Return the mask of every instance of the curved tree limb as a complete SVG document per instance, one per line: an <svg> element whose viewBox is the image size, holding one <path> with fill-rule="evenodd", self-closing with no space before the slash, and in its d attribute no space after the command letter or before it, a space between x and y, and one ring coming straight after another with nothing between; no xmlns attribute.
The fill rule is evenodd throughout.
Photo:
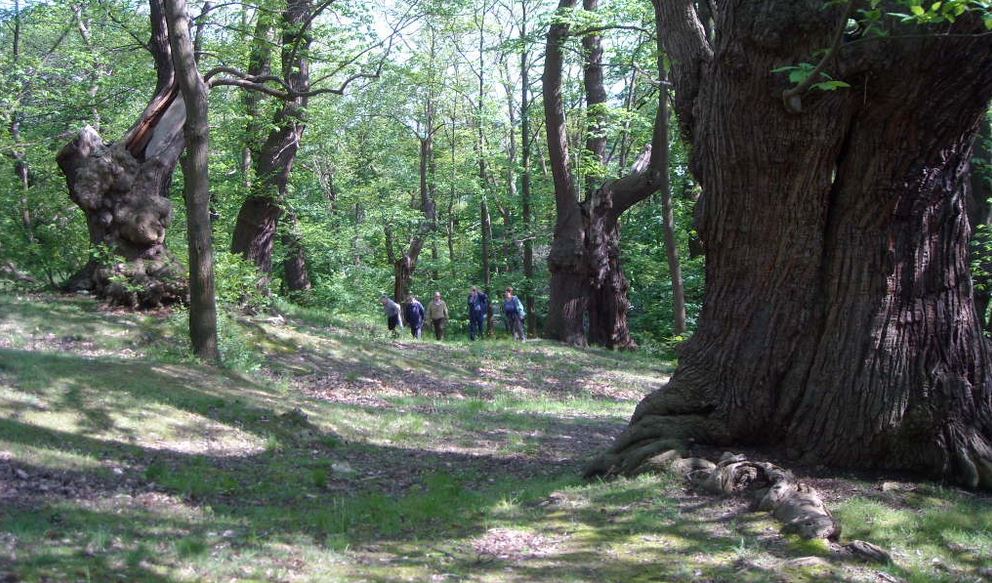
<svg viewBox="0 0 992 583"><path fill-rule="evenodd" d="M672 74L676 97L675 104L678 113L683 136L688 137L692 135L694 124L693 108L700 88L704 66L712 60L713 52L692 0L652 0L654 6L659 29L659 36L672 63Z"/></svg>

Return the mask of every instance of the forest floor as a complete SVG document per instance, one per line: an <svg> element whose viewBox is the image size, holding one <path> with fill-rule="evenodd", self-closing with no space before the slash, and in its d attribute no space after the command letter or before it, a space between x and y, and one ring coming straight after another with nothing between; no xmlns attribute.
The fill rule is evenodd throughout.
<svg viewBox="0 0 992 583"><path fill-rule="evenodd" d="M834 559L825 546L782 535L769 515L748 512L747 500L696 495L674 474L586 484L578 477L582 463L620 432L639 398L663 384L674 363L657 356L571 349L547 342L394 340L369 323L284 307L284 314L223 320L227 358L241 371L206 367L183 358L183 314L135 314L105 309L84 298L0 294L0 581L597 581L992 581L992 498L930 483L792 468L820 489L841 522L845 539L865 539L891 551L890 565L868 565Z"/></svg>

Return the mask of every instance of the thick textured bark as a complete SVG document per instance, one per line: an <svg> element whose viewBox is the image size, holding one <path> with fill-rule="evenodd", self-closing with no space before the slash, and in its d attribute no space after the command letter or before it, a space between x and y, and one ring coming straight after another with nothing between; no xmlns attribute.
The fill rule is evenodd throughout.
<svg viewBox="0 0 992 583"><path fill-rule="evenodd" d="M546 125L555 193L557 217L553 241L548 263L551 274L551 294L546 336L579 346L590 342L612 348L632 348L636 346L630 335L627 320L629 283L623 273L620 258L620 217L630 206L650 196L660 185L668 167L661 166L664 147L658 140L667 140L666 132L657 118L651 147L639 158L627 176L600 184L597 176L587 177L585 200L580 203L569 159L564 107L561 95L563 51L562 44L569 33L569 24L560 21L549 28L543 84ZM605 155L604 117L602 107L606 100L602 68L602 53L598 37L591 35L582 40L585 55L584 78L589 122L585 147L587 154L602 163ZM574 8L575 0L561 0L559 11ZM596 0L583 0L586 10L596 10ZM659 67L664 66L659 55Z"/></svg>
<svg viewBox="0 0 992 583"><path fill-rule="evenodd" d="M91 245L106 246L123 260L107 264L93 260L66 285L72 291L87 290L114 303L138 307L158 306L185 300L187 290L182 268L165 246L165 232L172 220L172 207L168 196L172 174L184 145L182 129L185 118L185 107L174 78L171 50L162 0L151 0L150 5L152 36L149 46L156 62L157 82L155 94L139 120L117 143L105 144L93 127L85 127L75 140L62 148L57 157L58 164L66 179L71 199L85 212Z"/></svg>
<svg viewBox="0 0 992 583"><path fill-rule="evenodd" d="M189 328L194 354L206 360L216 362L219 358L210 213L210 187L208 170L209 146L208 89L196 66L194 49L190 34L185 0L170 0L167 4L167 17L177 79L187 111L184 133L187 149L182 161L186 206L190 272L190 297Z"/></svg>
<svg viewBox="0 0 992 583"><path fill-rule="evenodd" d="M834 465L922 471L970 487L992 488L992 393L988 351L974 307L967 258L968 225L962 192L974 135L992 92L992 42L972 15L957 20L950 36L915 35L892 42L868 39L840 46L832 75L852 83L852 90L801 94L803 113L789 113L781 102L787 80L768 72L828 46L845 7L824 8L819 0L779 0L758 11L740 2L722 3L716 20L715 51L711 51L689 1L657 2L673 67L683 130L693 138L693 168L706 194L701 233L707 249L706 292L698 330L680 352L680 365L669 385L640 402L628 429L588 471L595 475L634 465L647 446L666 438L692 438L700 442L777 445L804 461Z"/></svg>
<svg viewBox="0 0 992 583"><path fill-rule="evenodd" d="M551 274L550 306L545 331L546 337L577 345L586 345L586 340L583 322L587 301L587 277L583 270L581 250L584 246L584 233L581 227L582 218L578 204L578 194L571 174L562 91L563 45L569 33L569 26L561 21L551 24L548 32L543 80L544 108L551 170L554 183L557 214L553 242L548 261ZM577 0L561 0L558 9L564 11L574 9Z"/></svg>
<svg viewBox="0 0 992 583"><path fill-rule="evenodd" d="M272 270L272 258L279 220L283 212L283 202L288 193L289 180L306 124L307 92L310 88L309 63L305 55L311 41L309 26L312 8L310 0L289 0L282 15L281 54L282 77L296 95L283 101L282 106L273 119L272 128L253 161L256 181L252 193L243 204L237 217L232 244L232 251L240 254L257 266L262 273L269 274ZM303 254L291 253L292 269L306 269ZM294 277L286 282L290 290L296 291L295 285L309 281L309 277Z"/></svg>

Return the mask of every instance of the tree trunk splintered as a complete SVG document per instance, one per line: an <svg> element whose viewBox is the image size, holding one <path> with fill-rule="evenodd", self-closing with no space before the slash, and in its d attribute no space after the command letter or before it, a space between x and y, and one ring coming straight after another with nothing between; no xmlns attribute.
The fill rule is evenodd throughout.
<svg viewBox="0 0 992 583"><path fill-rule="evenodd" d="M66 284L68 291L88 291L115 304L137 307L154 307L185 301L187 296L185 270L165 246L165 233L172 220L172 206L169 196L171 178L184 145L183 130L185 107L175 79L162 0L152 0L150 13L153 35L149 45L155 58L158 77L156 93L139 120L121 140L107 145L95 130L88 126L81 130L76 139L62 148L56 157L59 167L66 179L70 198L85 212L91 245L95 247L106 246L113 256L91 261Z"/></svg>
<svg viewBox="0 0 992 583"><path fill-rule="evenodd" d="M680 350L680 365L669 384L640 402L628 427L611 448L587 467L587 476L629 473L671 439L704 443L776 446L802 462L837 466L914 471L972 488L992 488L992 382L989 352L974 305L967 249L970 230L964 206L964 185L974 138L992 92L992 43L978 19L970 15L955 22L952 36L916 35L878 51L871 40L839 46L832 76L851 83L850 90L809 92L789 111L780 99L788 81L768 71L828 46L844 8L823 9L821 1L780 0L759 11L728 3L717 13L716 38L711 48L689 1L655 2L672 62L682 132L692 138L692 169L703 189L706 202L699 231L707 252L705 296L697 332Z"/></svg>

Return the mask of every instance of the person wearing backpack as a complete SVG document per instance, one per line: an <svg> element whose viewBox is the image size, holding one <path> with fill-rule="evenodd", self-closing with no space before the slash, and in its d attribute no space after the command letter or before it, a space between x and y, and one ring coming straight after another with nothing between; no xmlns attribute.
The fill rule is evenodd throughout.
<svg viewBox="0 0 992 583"><path fill-rule="evenodd" d="M526 341L526 334L523 322L526 316L526 312L520 299L514 295L512 287L505 290L505 296L503 304L503 314L513 334L514 339L521 341Z"/></svg>

